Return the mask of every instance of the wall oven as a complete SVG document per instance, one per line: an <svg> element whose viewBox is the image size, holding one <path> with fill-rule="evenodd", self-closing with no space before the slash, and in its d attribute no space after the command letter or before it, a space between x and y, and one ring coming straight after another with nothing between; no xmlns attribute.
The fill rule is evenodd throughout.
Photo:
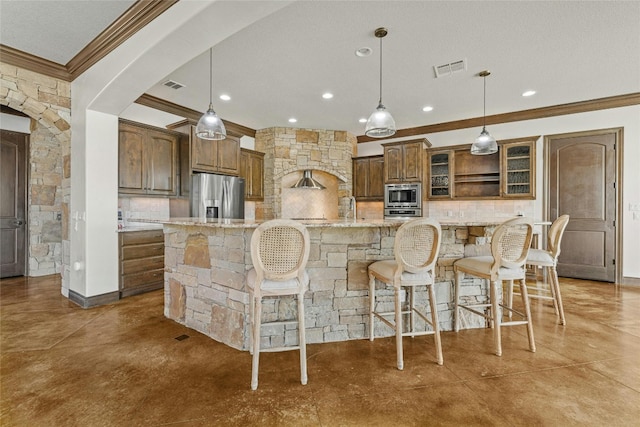
<svg viewBox="0 0 640 427"><path fill-rule="evenodd" d="M385 218L411 217L422 217L422 211L421 183L406 183L404 184L386 184L384 196L384 214Z"/></svg>

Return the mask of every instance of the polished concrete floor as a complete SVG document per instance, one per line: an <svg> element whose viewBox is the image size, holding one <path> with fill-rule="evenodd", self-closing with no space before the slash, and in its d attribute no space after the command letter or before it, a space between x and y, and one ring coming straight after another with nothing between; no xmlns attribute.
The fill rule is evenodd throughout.
<svg viewBox="0 0 640 427"><path fill-rule="evenodd" d="M211 425L326 426L451 425L640 426L640 289L586 281L561 279L568 325L559 326L550 303L533 301L537 353L528 352L524 327L504 328L503 357L493 355L491 330L473 330L443 333L444 367L435 363L432 337L405 338L405 371L395 369L395 346L392 338L308 345L309 383L304 387L299 382L298 352L262 354L259 390L250 391L251 357L163 317L161 291L124 299L115 304L86 310L79 308L60 295L60 278L53 276L41 278L0 280L1 314L1 393L0 426L207 426Z"/></svg>

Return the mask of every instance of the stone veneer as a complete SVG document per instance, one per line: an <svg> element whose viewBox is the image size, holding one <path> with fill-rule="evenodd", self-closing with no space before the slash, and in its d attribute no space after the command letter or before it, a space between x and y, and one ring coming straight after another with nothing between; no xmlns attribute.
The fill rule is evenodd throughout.
<svg viewBox="0 0 640 427"><path fill-rule="evenodd" d="M246 274L251 267L250 241L254 228L165 225L165 315L216 340L238 349L247 350L250 336L249 298L246 286ZM393 258L393 243L397 227L324 227L308 227L311 239L311 250L307 267L310 277L310 291L305 294L306 335L308 343L317 343L364 338L368 336L368 265L376 260ZM440 325L443 330L452 330L453 262L464 256L468 241L480 235L485 239L492 234L492 227L443 226L441 253L437 266L435 286ZM263 300L263 321L288 320L295 318L296 307L294 298L283 297ZM283 345L294 345L297 341L296 324L265 327L262 332L262 344L264 348ZM480 279L466 278L461 287L461 297L466 302L485 302L487 298L487 283ZM393 311L393 291L378 284L377 300L379 310ZM464 312L462 327L485 327L484 318ZM380 322L376 322L376 336L392 335L392 331ZM420 290L416 295L418 305L426 306L426 292Z"/></svg>
<svg viewBox="0 0 640 427"><path fill-rule="evenodd" d="M356 136L344 131L302 129L276 127L256 131L255 139L255 150L265 153L264 162L264 203L256 208L259 212L256 217L267 219L280 218L282 211L281 201L282 183L283 177L291 173L308 169L323 171L336 177L338 181L339 216L343 218L348 209L348 199L352 194L352 157L356 154L357 144Z"/></svg>
<svg viewBox="0 0 640 427"><path fill-rule="evenodd" d="M56 273L62 273L64 295L68 291L69 263L68 209L70 197L70 136L71 104L70 83L0 62L0 103L25 114L32 119L32 131L30 139L28 196L29 258L27 275L34 276Z"/></svg>

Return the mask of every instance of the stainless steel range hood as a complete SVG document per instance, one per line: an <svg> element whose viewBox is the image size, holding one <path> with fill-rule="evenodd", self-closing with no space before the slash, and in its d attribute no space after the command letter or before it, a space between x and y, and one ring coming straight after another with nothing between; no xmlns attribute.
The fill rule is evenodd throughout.
<svg viewBox="0 0 640 427"><path fill-rule="evenodd" d="M294 185L290 188L296 188L317 189L325 189L325 187L317 181L313 179L311 170L303 170L303 177Z"/></svg>

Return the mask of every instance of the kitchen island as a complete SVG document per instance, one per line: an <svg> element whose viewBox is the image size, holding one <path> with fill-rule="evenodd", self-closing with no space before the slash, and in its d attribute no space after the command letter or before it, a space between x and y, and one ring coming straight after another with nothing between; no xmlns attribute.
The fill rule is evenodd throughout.
<svg viewBox="0 0 640 427"><path fill-rule="evenodd" d="M165 243L164 315L236 349L248 350L250 337L249 299L245 277L251 268L250 240L253 232L260 222L253 221L188 218L174 218L160 221L164 225ZM311 240L311 250L307 267L310 278L310 289L305 296L307 343L315 343L368 338L368 265L377 260L393 258L394 237L398 227L407 220L351 220L320 220L302 221L308 228ZM453 315L453 261L485 247L486 239L501 220L442 223L442 243L436 271L436 296L441 330L451 330ZM294 299L284 297L263 301L263 314L265 321L293 319L296 312ZM263 327L263 348L297 343L296 325L287 326ZM483 303L487 298L487 286L481 279L467 278L460 289L462 298ZM379 283L378 308L393 311L393 291ZM462 327L485 327L484 320L478 316L462 317ZM382 324L376 323L376 335L392 335L392 331ZM418 303L425 300L425 294L417 292Z"/></svg>

